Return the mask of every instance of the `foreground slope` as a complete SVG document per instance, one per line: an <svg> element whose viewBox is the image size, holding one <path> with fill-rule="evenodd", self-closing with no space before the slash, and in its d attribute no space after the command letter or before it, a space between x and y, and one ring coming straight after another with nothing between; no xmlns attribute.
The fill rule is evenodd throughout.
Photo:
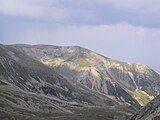
<svg viewBox="0 0 160 120"><path fill-rule="evenodd" d="M158 96L150 102L144 107L129 119L130 120L160 120L160 96Z"/></svg>
<svg viewBox="0 0 160 120"><path fill-rule="evenodd" d="M1 85L0 88L0 119L3 120L9 120L13 119L18 120L98 120L114 120L112 119L125 120L130 116L136 111L130 106L112 106L102 107L88 106L80 104L77 103L77 104L70 102L60 100L53 97L49 97L45 95L43 95L16 90L10 87Z"/></svg>
<svg viewBox="0 0 160 120"><path fill-rule="evenodd" d="M117 102L130 104L139 108L139 104L143 106L159 94L160 88L160 76L158 73L147 66L142 64L134 64L122 62L105 57L87 49L76 46L70 47L66 47L46 45L33 45L35 46L27 45L13 45L7 47L13 48L29 56L34 59L39 61L44 64L53 68L60 74L67 79L68 79L74 83L79 83L84 86L90 89L98 92L104 95Z"/></svg>

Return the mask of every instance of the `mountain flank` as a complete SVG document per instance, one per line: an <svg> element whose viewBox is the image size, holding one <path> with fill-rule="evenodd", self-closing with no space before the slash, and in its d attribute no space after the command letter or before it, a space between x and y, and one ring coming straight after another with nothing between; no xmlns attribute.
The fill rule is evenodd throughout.
<svg viewBox="0 0 160 120"><path fill-rule="evenodd" d="M0 104L0 118L3 119L25 119L50 119L57 119L61 120L70 119L88 119L111 120L115 119L124 120L130 117L135 111L149 102L159 94L160 84L160 74L147 66L143 64L132 64L119 61L103 56L92 51L78 46L65 46L39 45L24 45L19 44L15 45L0 45ZM91 116L94 112L95 114Z"/></svg>

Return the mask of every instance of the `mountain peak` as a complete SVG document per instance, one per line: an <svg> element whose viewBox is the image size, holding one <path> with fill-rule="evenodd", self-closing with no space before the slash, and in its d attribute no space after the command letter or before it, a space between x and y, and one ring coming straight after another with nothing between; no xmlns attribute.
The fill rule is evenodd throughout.
<svg viewBox="0 0 160 120"><path fill-rule="evenodd" d="M159 79L160 81L160 74L143 64L129 63L111 59L96 53L90 50L77 46L64 46L42 45L4 45L0 47L1 50L0 55L0 85L8 85L10 89L16 88L16 90L21 90L22 94L24 95L29 93L34 94L31 99L37 99L37 95L44 96L44 100L41 97L40 103L47 104L44 101L50 101L47 105L53 102L58 110L61 112L66 112L72 110L79 106L83 106L87 107L90 106L94 107L109 106L119 106L121 105L126 106L131 106L135 108L139 108L148 103L152 99L159 94L160 88ZM28 97L25 102L25 105L21 108L29 109L25 106L29 105L27 104ZM15 98L19 105L20 103L19 99ZM41 110L44 112L41 108L36 109L36 111ZM34 101L31 102L35 105ZM48 106L46 109L49 111Z"/></svg>

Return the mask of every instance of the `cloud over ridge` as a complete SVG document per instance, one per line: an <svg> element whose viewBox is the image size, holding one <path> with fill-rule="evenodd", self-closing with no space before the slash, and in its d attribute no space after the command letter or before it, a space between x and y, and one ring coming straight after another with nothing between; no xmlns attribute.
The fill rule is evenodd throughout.
<svg viewBox="0 0 160 120"><path fill-rule="evenodd" d="M136 62L141 62L147 64L156 69L160 69L157 65L160 64L160 57L157 55L160 50L160 17L159 13L160 9L160 0L93 0L36 0L0 0L0 43L7 43L5 44L18 43L39 44L43 43L45 44L68 45L79 45L93 50L103 54L109 57L125 61Z"/></svg>

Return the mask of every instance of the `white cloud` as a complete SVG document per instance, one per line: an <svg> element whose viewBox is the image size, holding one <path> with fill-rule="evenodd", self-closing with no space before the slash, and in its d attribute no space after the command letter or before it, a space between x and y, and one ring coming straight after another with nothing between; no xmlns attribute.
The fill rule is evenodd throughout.
<svg viewBox="0 0 160 120"><path fill-rule="evenodd" d="M143 11L150 12L158 12L160 9L160 1L158 0L151 0L153 1L149 0L105 0L110 3L114 6L119 8L123 8L135 10L138 12L143 12L141 11L145 12Z"/></svg>
<svg viewBox="0 0 160 120"><path fill-rule="evenodd" d="M49 27L34 26L26 28L21 29L17 31L17 30L12 31L5 39L8 40L8 43L21 43L38 44L42 44L67 45L77 45L81 46L86 47L95 51L103 54L106 56L117 59L125 61L134 62L139 62L147 64L153 67L153 68L157 68L157 65L160 64L160 57L156 55L158 55L160 43L160 29L154 29L141 27L137 27L130 25L126 23L120 23L122 24L112 25L107 25L85 26L60 26L55 28Z"/></svg>
<svg viewBox="0 0 160 120"><path fill-rule="evenodd" d="M149 41L160 41L160 29L148 28L132 26L132 25L125 23L119 23L121 24L109 25L98 25L92 26L88 25L82 26L59 25L58 27L49 26L45 26L40 24L35 26L32 24L29 26L25 28L19 28L18 31L16 29L15 32L18 33L19 40L23 39L27 40L31 40L36 43L37 41L35 40L42 40L41 42L44 40L50 40L51 43L54 39L56 42L61 44L64 39L67 42L63 44L70 44L85 43L89 44L88 43L92 44L91 41L95 41L98 43L99 41L109 43L107 44L112 43L115 41L115 43L121 43L122 45L123 41L125 41L130 44L134 43L143 43ZM15 35L13 30L9 36L12 38L17 39L17 35L16 33Z"/></svg>
<svg viewBox="0 0 160 120"><path fill-rule="evenodd" d="M30 4L31 2L31 0L23 0L23 3L22 0L1 0L0 3L0 12L4 14L19 16L34 16L38 17L36 16L41 16L41 15L43 11L41 8L42 7L36 6L34 6Z"/></svg>
<svg viewBox="0 0 160 120"><path fill-rule="evenodd" d="M69 17L68 13L66 9L62 7L60 7L59 2L57 0L51 1L53 0L1 0L0 3L0 13L6 15L19 16L28 17L44 19L53 20L58 20L69 19Z"/></svg>
<svg viewBox="0 0 160 120"><path fill-rule="evenodd" d="M129 24L142 26L157 27L155 26L160 27L160 17L159 13L160 9L160 1L158 0L104 0L66 0L14 0L0 0L0 14L16 16L28 17L31 18L37 18L40 20L57 21L55 22L70 24L91 24L95 25L102 24L116 24L120 23L124 21L129 23Z"/></svg>
<svg viewBox="0 0 160 120"><path fill-rule="evenodd" d="M37 0L0 0L0 14L5 16L0 16L3 20L0 24L4 26L0 28L0 40L4 43L30 43L34 44L43 43L47 44L70 45L78 45L83 46L104 54L109 57L127 61L140 62L144 63L149 64L156 68L158 63L160 65L160 57L156 55L159 50L160 42L160 17L159 13L160 9L160 0L93 0ZM23 17L23 20L16 17L8 19L5 15L12 16L19 16ZM28 22L26 18L36 18L35 22L33 19ZM40 21L45 20L47 21Z"/></svg>

